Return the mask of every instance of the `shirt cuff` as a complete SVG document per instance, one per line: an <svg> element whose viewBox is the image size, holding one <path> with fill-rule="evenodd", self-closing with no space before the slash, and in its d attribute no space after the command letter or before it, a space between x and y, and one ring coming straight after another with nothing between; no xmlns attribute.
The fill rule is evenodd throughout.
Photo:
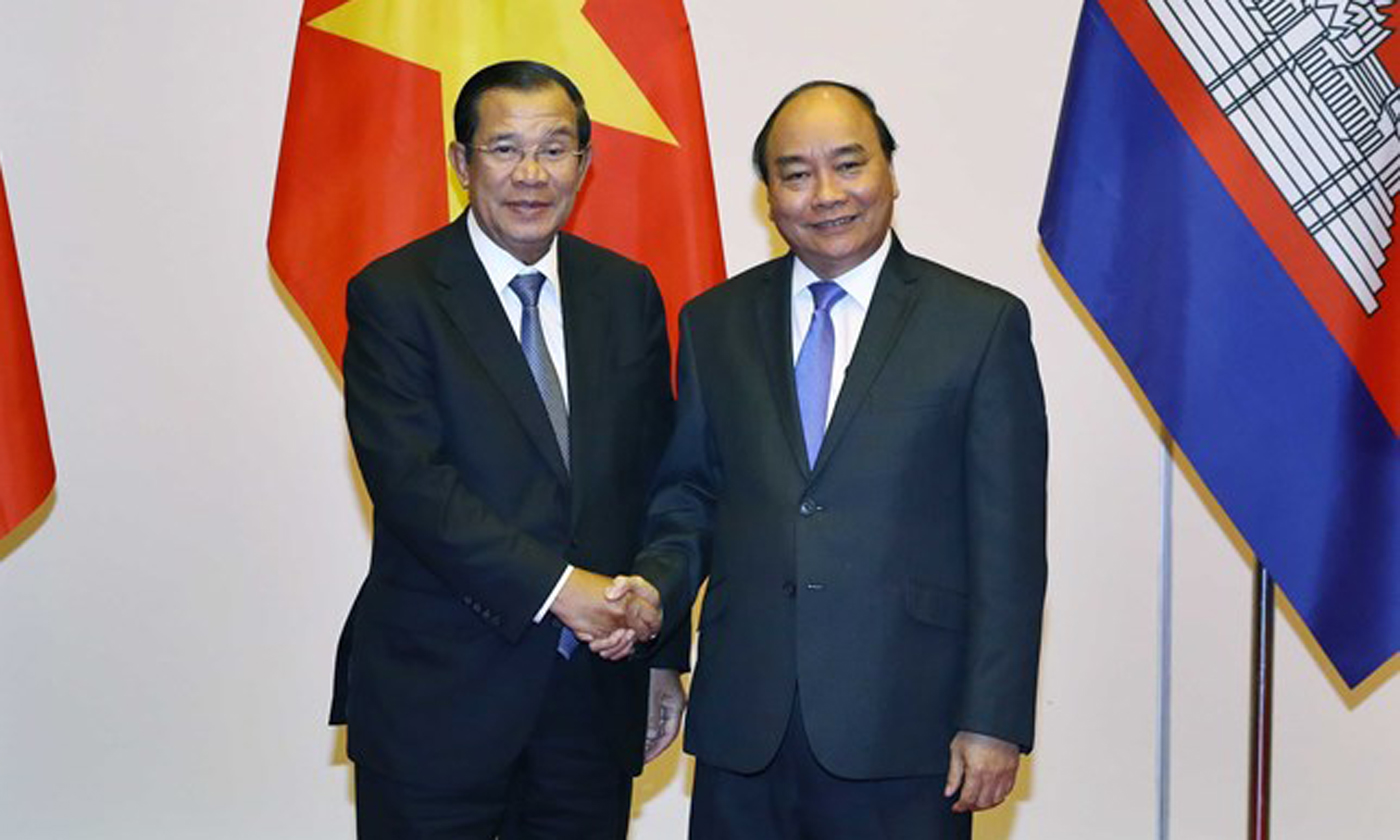
<svg viewBox="0 0 1400 840"><path fill-rule="evenodd" d="M533 618L533 622L537 624L543 620L549 611L562 589L574 568L572 565L567 565L554 587L541 607Z"/></svg>

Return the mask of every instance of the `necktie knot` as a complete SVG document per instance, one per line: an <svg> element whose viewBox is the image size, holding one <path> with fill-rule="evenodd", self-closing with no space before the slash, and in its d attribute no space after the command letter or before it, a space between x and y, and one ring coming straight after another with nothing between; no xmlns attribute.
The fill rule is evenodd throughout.
<svg viewBox="0 0 1400 840"><path fill-rule="evenodd" d="M846 294L844 289L837 283L832 281L817 281L808 287L813 297L816 312L826 312L842 297Z"/></svg>
<svg viewBox="0 0 1400 840"><path fill-rule="evenodd" d="M544 274L536 271L528 271L516 275L511 281L509 286L519 299L524 307L536 307L541 289L545 280Z"/></svg>

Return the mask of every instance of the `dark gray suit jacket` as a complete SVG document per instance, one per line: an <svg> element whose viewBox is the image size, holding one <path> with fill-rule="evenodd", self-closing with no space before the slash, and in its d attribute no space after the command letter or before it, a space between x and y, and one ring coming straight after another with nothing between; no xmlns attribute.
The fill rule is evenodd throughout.
<svg viewBox="0 0 1400 840"><path fill-rule="evenodd" d="M702 581L708 577L685 745L701 761L738 772L756 772L771 760L781 740L797 690L814 755L830 773L854 779L946 773L949 741L958 729L986 733L1030 748L1045 576L1046 419L1026 308L1012 295L905 252L896 239L880 277L814 469L808 467L795 393L790 322L791 255L759 266L694 299L681 315L678 424L661 466L649 516L647 546L635 567L662 590L669 624L685 614Z"/></svg>
<svg viewBox="0 0 1400 840"><path fill-rule="evenodd" d="M647 268L563 233L558 244L570 404L571 466L566 470L539 393L506 315L459 220L370 264L349 284L349 335L344 360L346 412L355 452L375 510L371 567L341 639L331 722L348 722L349 754L355 761L398 780L456 787L494 776L520 751L539 709L556 655L557 621L532 622L567 563L609 575L627 571L638 549L648 486L673 421L669 352L661 297ZM647 664L640 662L605 663L583 649L611 715L596 724L608 733L622 769L640 771L646 708Z"/></svg>

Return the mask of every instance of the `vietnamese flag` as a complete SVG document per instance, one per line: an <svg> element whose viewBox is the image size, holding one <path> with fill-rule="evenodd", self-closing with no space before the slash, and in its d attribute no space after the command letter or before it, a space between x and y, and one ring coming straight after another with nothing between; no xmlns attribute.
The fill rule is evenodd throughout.
<svg viewBox="0 0 1400 840"><path fill-rule="evenodd" d="M20 277L18 260L4 187L3 176L0 172L0 537L7 535L25 520L47 497L55 482L55 471L45 419L40 386Z"/></svg>
<svg viewBox="0 0 1400 840"><path fill-rule="evenodd" d="M462 211L468 201L449 169L445 150L453 138L452 109L463 82L479 68L507 59L533 59L553 66L572 78L584 94L593 123L593 163L567 229L648 265L656 276L672 319L687 299L725 277L705 124L689 28L681 0L306 0L302 10L269 234L271 265L337 364L345 342L344 293L349 278L367 262L442 225Z"/></svg>

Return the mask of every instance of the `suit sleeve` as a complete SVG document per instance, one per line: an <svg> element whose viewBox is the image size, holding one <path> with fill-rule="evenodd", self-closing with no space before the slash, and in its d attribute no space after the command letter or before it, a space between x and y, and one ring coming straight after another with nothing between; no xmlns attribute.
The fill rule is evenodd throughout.
<svg viewBox="0 0 1400 840"><path fill-rule="evenodd" d="M643 548L633 570L651 582L661 592L664 614L663 634L668 645L683 645L688 658L690 610L702 581L708 576L710 539L715 501L721 482L721 471L703 400L688 309L682 312L680 324L676 426L660 463L649 507Z"/></svg>
<svg viewBox="0 0 1400 840"><path fill-rule="evenodd" d="M376 512L376 527L387 527L461 599L485 617L496 616L495 628L513 642L523 635L566 567L562 555L493 514L471 490L444 454L445 440L441 413L435 400L431 358L422 318L408 292L362 276L351 283L347 298L348 334L344 365L347 422L359 465Z"/></svg>
<svg viewBox="0 0 1400 840"><path fill-rule="evenodd" d="M643 318L647 326L648 363L651 370L643 397L649 403L638 443L646 454L648 482L673 432L675 407L671 389L671 359L664 304L655 281L648 270L646 277L646 303ZM684 672L689 670L690 646L689 632L680 631L661 637L659 644L648 645L641 654L647 657L649 667Z"/></svg>
<svg viewBox="0 0 1400 840"><path fill-rule="evenodd" d="M966 671L958 728L990 735L1018 744L1027 752L1033 744L1035 699L1046 570L1045 552L1047 432L1043 395L1030 333L1029 317L1024 305L1014 299L1001 312L988 341L971 393L965 452L969 546L969 609Z"/></svg>

